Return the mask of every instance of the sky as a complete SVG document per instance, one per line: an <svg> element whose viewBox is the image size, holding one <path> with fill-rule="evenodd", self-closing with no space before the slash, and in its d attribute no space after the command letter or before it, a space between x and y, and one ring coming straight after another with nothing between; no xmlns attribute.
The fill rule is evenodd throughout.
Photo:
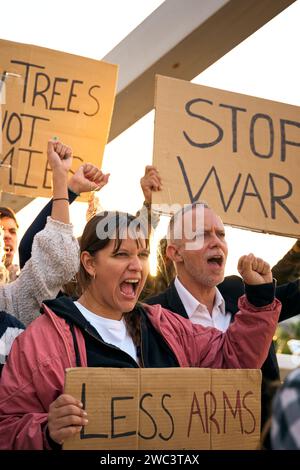
<svg viewBox="0 0 300 470"><path fill-rule="evenodd" d="M76 0L45 0L41 3L31 0L15 0L1 4L1 19L0 38L14 41L42 46L96 59L101 59L154 10L164 1L158 0L87 0L83 2ZM300 43L299 19L300 15L300 0L295 3L195 78L192 82L231 91L287 103L300 106L299 82L299 70L296 44ZM146 165L152 162L154 115L153 110L106 146L102 167L103 171L111 173L109 185L100 192L101 206L106 209L119 209L134 213L141 205L144 198L138 184ZM226 231L229 251L226 274L236 274L237 259L242 255L251 252L262 257L272 265L283 256L293 243L293 239L226 227ZM20 237L46 199L38 198L18 213L21 229ZM75 225L75 234L79 236L85 223L86 204L76 203L71 206L71 218ZM167 221L164 217L156 234L156 240L165 233Z"/></svg>

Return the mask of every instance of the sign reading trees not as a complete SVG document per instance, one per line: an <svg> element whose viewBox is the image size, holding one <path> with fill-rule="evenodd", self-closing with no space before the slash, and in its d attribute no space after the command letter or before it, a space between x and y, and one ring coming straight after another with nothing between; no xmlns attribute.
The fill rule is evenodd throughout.
<svg viewBox="0 0 300 470"><path fill-rule="evenodd" d="M64 442L64 449L88 450L93 449L163 449L257 449L260 441L260 406L261 370L229 369L225 370L188 368L135 369L101 368L75 368L67 370L64 393L70 394L82 402L87 413L88 423L80 432Z"/></svg>
<svg viewBox="0 0 300 470"><path fill-rule="evenodd" d="M163 181L164 191L154 193L154 203L159 204L161 212L168 212L168 206L175 204L181 205L202 200L206 201L222 218L228 224L267 232L299 237L300 230L300 111L299 107L220 90L166 77L158 76L156 81L154 155L154 164L159 170Z"/></svg>
<svg viewBox="0 0 300 470"><path fill-rule="evenodd" d="M118 66L102 62L44 48L0 40L0 84L1 88L0 113L1 130L0 151L0 177L2 189L6 191L29 196L49 196L51 192L51 169L47 166L46 149L48 140L56 137L73 148L74 156L73 171L84 162L90 162L100 167L109 131L115 93Z"/></svg>

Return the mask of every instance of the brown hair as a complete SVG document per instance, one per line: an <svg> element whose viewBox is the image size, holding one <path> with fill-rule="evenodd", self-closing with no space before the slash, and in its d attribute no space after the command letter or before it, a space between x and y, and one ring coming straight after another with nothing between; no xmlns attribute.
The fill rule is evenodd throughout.
<svg viewBox="0 0 300 470"><path fill-rule="evenodd" d="M161 239L157 248L156 256L157 258L157 272L155 276L148 275L146 283L140 296L140 301L144 301L146 299L159 294L164 291L168 288L171 282L176 276L176 269L174 264L172 260L166 256L167 240L165 237Z"/></svg>
<svg viewBox="0 0 300 470"><path fill-rule="evenodd" d="M7 207L0 207L0 219L5 218L9 218L13 219L17 227L18 229L19 227L16 217L15 213L11 208Z"/></svg>

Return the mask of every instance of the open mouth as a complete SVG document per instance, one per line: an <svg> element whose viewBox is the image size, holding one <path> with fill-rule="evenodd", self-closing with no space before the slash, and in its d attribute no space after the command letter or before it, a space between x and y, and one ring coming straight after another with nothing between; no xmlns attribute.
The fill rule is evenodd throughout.
<svg viewBox="0 0 300 470"><path fill-rule="evenodd" d="M120 284L120 290L123 295L124 296L128 299L134 299L136 296L136 294L140 280L138 279L127 279Z"/></svg>
<svg viewBox="0 0 300 470"><path fill-rule="evenodd" d="M208 264L212 265L216 265L217 266L222 267L223 263L223 256L221 255L216 255L207 259Z"/></svg>

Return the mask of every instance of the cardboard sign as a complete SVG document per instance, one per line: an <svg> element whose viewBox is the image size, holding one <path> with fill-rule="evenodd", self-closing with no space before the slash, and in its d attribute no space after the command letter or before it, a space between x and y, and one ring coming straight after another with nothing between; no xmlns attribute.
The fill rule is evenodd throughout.
<svg viewBox="0 0 300 470"><path fill-rule="evenodd" d="M90 162L101 167L103 151L108 136L114 100L118 66L102 62L39 47L0 40L0 67L1 105L0 116L2 135L0 143L0 173L1 189L18 194L30 196L51 196L51 171L47 164L46 152L48 140L56 136L63 142L72 147L74 154L73 170L77 169L83 162Z"/></svg>
<svg viewBox="0 0 300 470"><path fill-rule="evenodd" d="M109 450L128 449L255 449L259 447L260 431L260 398L261 372L257 370L226 370L187 368L147 369L86 368L67 369L66 376L65 392L81 400L88 415L89 423L75 436L65 441L64 449L104 449Z"/></svg>
<svg viewBox="0 0 300 470"><path fill-rule="evenodd" d="M154 164L159 170L163 181L164 191L154 193L153 203L159 204L161 212L170 212L167 205L176 204L182 205L201 200L206 202L222 217L223 221L227 224L273 233L298 237L300 233L300 108L294 106L224 91L171 78L157 76L155 106Z"/></svg>

